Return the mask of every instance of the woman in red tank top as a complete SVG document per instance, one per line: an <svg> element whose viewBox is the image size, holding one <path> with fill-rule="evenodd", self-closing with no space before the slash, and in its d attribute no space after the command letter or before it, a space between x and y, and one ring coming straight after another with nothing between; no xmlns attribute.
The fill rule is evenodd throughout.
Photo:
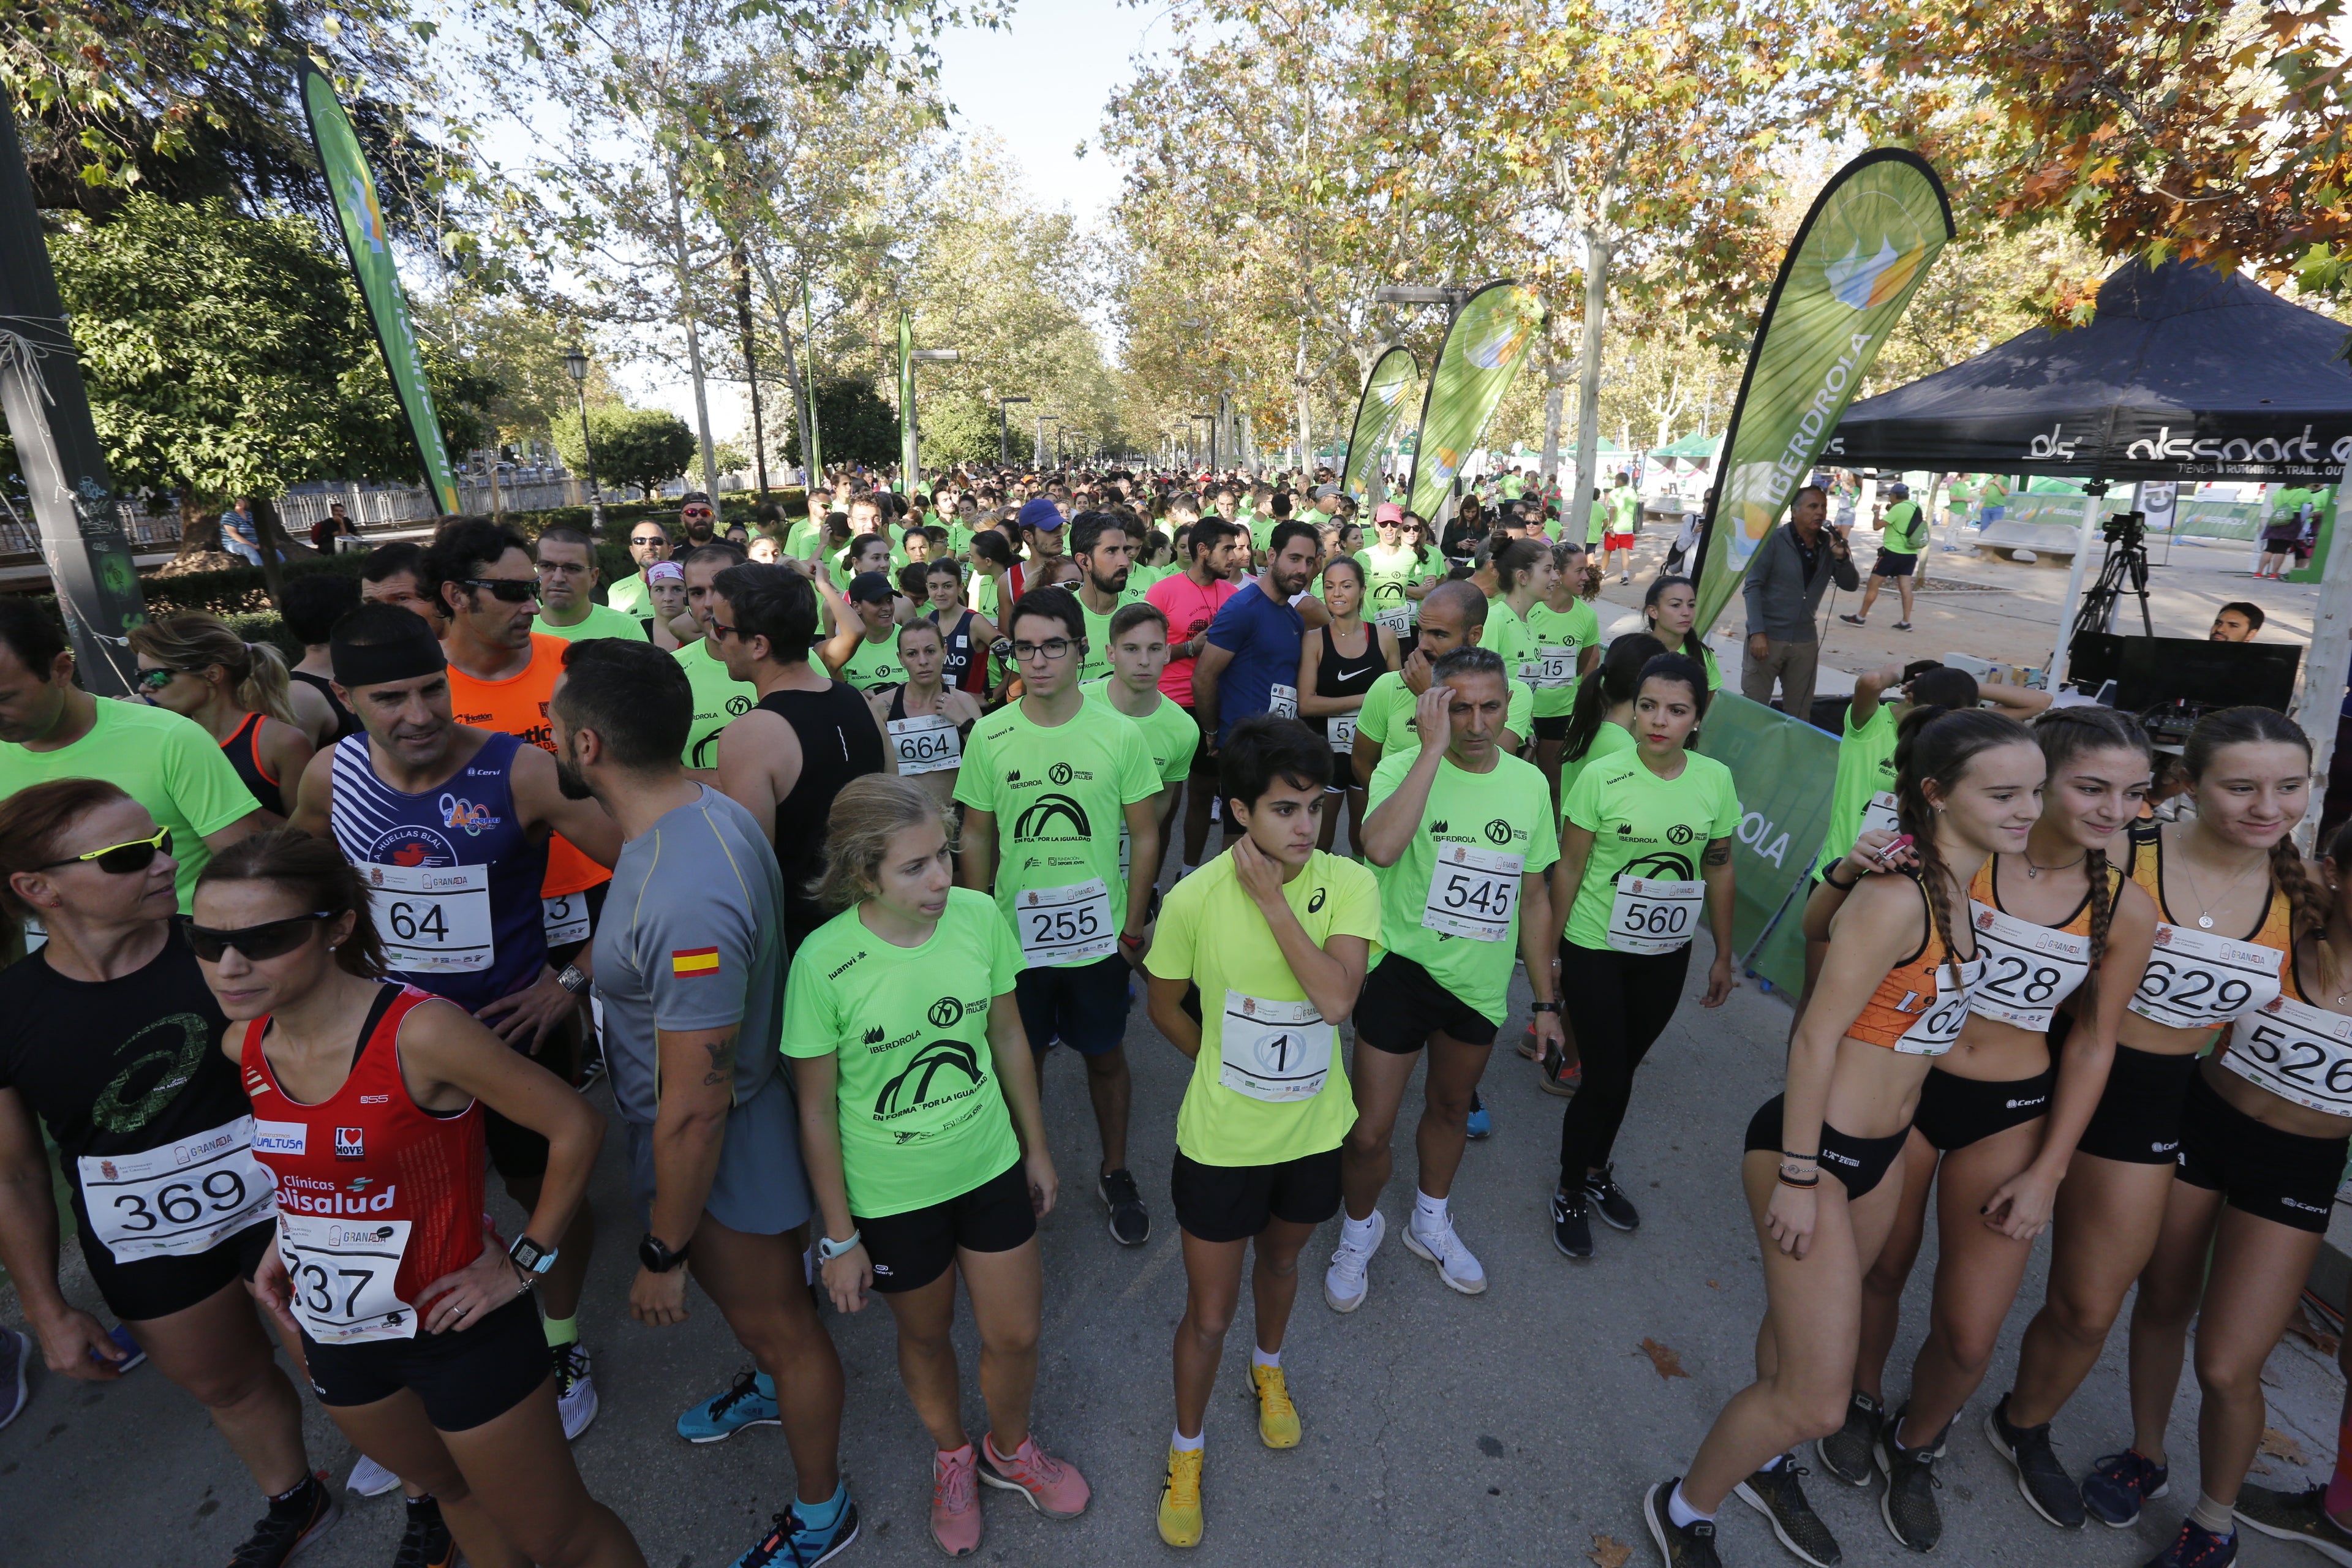
<svg viewBox="0 0 2352 1568"><path fill-rule="evenodd" d="M256 1158L278 1185L278 1239L255 1277L256 1290L304 1354L310 1381L341 1429L364 1453L436 1501L470 1560L623 1568L645 1563L625 1525L585 1492L563 1436L548 1353L530 1294L566 1226L582 1200L602 1136L602 1122L565 1084L452 1005L381 980L381 949L361 879L330 841L278 831L245 839L213 859L197 889L188 940L232 1027L224 1042L253 1106ZM549 1139L551 1156L535 1213L511 1247L491 1230L484 1211L484 1105Z"/></svg>

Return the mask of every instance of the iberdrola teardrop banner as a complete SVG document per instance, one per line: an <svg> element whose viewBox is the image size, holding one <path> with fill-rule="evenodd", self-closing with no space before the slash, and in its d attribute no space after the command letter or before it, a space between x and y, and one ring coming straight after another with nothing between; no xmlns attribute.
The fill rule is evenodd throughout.
<svg viewBox="0 0 2352 1568"><path fill-rule="evenodd" d="M1696 626L1705 635L1738 589L1748 563L1808 478L1864 374L1954 232L1947 194L1930 164L1910 151L1885 148L1866 152L1845 165L1824 186L1790 244L1757 328L1738 400L1726 432L1706 513L1698 569Z"/></svg>
<svg viewBox="0 0 2352 1568"><path fill-rule="evenodd" d="M1365 384L1348 445L1339 483L1343 491L1362 500L1367 495L1367 477L1377 468L1413 404L1421 377L1417 361L1408 349L1399 344L1387 349L1375 363Z"/></svg>
<svg viewBox="0 0 2352 1568"><path fill-rule="evenodd" d="M457 483L429 388L407 302L398 274L374 182L351 121L326 75L306 63L301 68L301 96L323 174L345 238L354 277L367 308L394 389L408 422L425 479L444 515L461 510Z"/></svg>
<svg viewBox="0 0 2352 1568"><path fill-rule="evenodd" d="M1431 375L1417 437L1408 508L1433 523L1450 486L1479 440L1486 424L1539 336L1547 314L1534 290L1507 279L1488 284L1472 295L1450 327Z"/></svg>

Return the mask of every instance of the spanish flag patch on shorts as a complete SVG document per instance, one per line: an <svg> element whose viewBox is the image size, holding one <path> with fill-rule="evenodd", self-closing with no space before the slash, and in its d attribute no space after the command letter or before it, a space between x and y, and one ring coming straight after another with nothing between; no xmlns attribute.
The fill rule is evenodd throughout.
<svg viewBox="0 0 2352 1568"><path fill-rule="evenodd" d="M719 950L714 946L685 950L673 950L670 955L675 976L684 977L716 975L719 971Z"/></svg>

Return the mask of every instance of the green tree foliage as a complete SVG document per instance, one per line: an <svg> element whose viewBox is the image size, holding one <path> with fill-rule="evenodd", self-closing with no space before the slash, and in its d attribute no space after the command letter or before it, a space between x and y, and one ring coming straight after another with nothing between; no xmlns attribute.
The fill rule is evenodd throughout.
<svg viewBox="0 0 2352 1568"><path fill-rule="evenodd" d="M636 409L615 404L592 405L588 411L588 427L593 445L593 473L601 485L635 488L650 499L656 486L683 475L695 456L696 439L690 428L675 416L662 410ZM576 473L586 473L577 420L555 423L553 443L568 468Z"/></svg>
<svg viewBox="0 0 2352 1568"><path fill-rule="evenodd" d="M868 381L842 375L819 382L815 396L821 448L828 468L836 463L894 464L898 458L898 426L896 408L877 395ZM796 433L785 445L785 457L793 463L801 460Z"/></svg>

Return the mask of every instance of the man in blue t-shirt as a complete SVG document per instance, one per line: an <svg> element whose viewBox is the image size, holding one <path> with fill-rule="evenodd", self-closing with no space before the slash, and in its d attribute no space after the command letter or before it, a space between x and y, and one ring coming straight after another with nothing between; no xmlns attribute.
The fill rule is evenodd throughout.
<svg viewBox="0 0 2352 1568"><path fill-rule="evenodd" d="M1294 718L1297 711L1297 680L1300 664L1305 622L1290 600L1305 591L1319 563L1321 542L1315 528L1295 520L1276 523L1270 537L1265 568L1223 603L1205 634L1206 644L1192 671L1195 710L1205 735L1220 743L1234 721L1265 711Z"/></svg>

